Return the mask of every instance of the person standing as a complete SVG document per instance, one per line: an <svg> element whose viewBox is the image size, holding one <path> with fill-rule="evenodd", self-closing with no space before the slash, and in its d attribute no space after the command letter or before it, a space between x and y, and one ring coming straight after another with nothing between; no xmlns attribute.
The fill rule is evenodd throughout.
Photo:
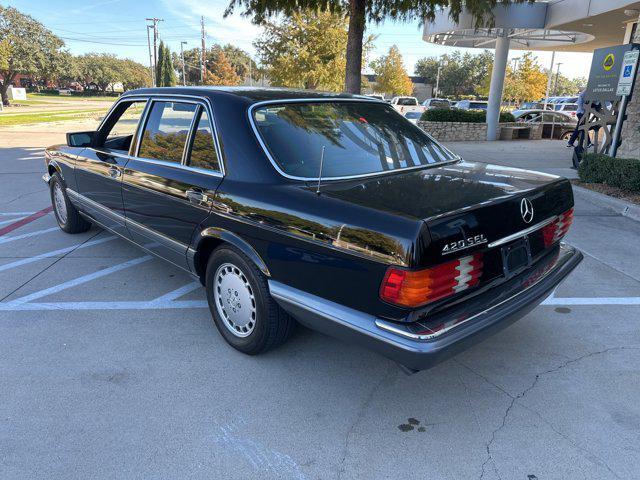
<svg viewBox="0 0 640 480"><path fill-rule="evenodd" d="M567 148L574 148L574 144L579 135L580 137L580 144L582 144L584 133L580 128L582 124L581 119L583 118L585 111L585 95L586 89L583 89L578 95L576 115L577 119L577 123L575 128L567 144Z"/></svg>

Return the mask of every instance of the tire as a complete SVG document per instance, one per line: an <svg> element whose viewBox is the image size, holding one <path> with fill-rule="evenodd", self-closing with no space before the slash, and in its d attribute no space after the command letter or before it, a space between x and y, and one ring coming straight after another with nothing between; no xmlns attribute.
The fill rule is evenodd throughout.
<svg viewBox="0 0 640 480"><path fill-rule="evenodd" d="M256 355L266 352L283 344L292 334L296 321L286 313L273 299L270 294L266 277L247 256L229 246L223 246L214 251L208 261L205 282L209 307L216 327L226 341L234 348L248 355Z"/></svg>
<svg viewBox="0 0 640 480"><path fill-rule="evenodd" d="M572 132L566 132L561 136L561 140L567 141L571 138L572 134Z"/></svg>
<svg viewBox="0 0 640 480"><path fill-rule="evenodd" d="M49 183L51 200L55 217L60 229L68 233L72 234L85 232L91 228L91 223L81 216L77 210L70 201L66 191L66 186L59 173L55 173L51 178Z"/></svg>

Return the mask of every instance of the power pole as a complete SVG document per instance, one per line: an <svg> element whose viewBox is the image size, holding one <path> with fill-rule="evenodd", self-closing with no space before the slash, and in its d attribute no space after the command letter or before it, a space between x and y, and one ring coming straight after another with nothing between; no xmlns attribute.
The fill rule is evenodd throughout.
<svg viewBox="0 0 640 480"><path fill-rule="evenodd" d="M184 86L186 86L186 82L185 65L184 54L183 49L183 45L186 45L187 43L186 41L182 41L180 42L180 46L182 65L183 87Z"/></svg>
<svg viewBox="0 0 640 480"><path fill-rule="evenodd" d="M165 20L161 19L152 17L154 18L146 18L147 22L148 21L154 22L152 26L154 32L153 37L153 51L154 71L157 65L157 43L159 35L158 30L158 22Z"/></svg>
<svg viewBox="0 0 640 480"><path fill-rule="evenodd" d="M551 85L553 74L553 70L555 58L555 51L553 51L552 54L551 60L551 64L548 71L548 75L547 84L544 102L543 109L543 110L547 110L548 101L550 94Z"/></svg>
<svg viewBox="0 0 640 480"><path fill-rule="evenodd" d="M436 81L435 92L432 92L432 96L436 98L439 92L439 86L440 76L442 68L441 64L438 65Z"/></svg>
<svg viewBox="0 0 640 480"><path fill-rule="evenodd" d="M205 41L205 35L204 16L201 16L201 53L200 57L201 77L201 82L203 84L206 72L205 57L206 48Z"/></svg>
<svg viewBox="0 0 640 480"><path fill-rule="evenodd" d="M151 25L147 25L147 31L148 45L149 57L151 76L152 82L152 86L156 86L155 77L155 70L153 62L153 56L151 48L151 44L149 30L153 28Z"/></svg>

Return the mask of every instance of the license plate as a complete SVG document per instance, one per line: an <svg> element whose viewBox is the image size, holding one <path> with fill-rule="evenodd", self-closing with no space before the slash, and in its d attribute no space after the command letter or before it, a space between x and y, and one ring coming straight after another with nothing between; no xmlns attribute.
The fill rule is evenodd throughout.
<svg viewBox="0 0 640 480"><path fill-rule="evenodd" d="M532 261L530 248L528 238L526 237L502 247L503 271L505 277L509 278L519 273L531 265Z"/></svg>

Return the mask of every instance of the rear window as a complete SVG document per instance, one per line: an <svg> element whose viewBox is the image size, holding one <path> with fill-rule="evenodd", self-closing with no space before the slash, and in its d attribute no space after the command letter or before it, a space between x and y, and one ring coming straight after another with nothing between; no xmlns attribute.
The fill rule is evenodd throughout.
<svg viewBox="0 0 640 480"><path fill-rule="evenodd" d="M404 116L408 119L418 119L421 117L422 113L423 112L407 112Z"/></svg>
<svg viewBox="0 0 640 480"><path fill-rule="evenodd" d="M469 107L470 109L485 110L487 109L487 103L479 102L470 102Z"/></svg>
<svg viewBox="0 0 640 480"><path fill-rule="evenodd" d="M336 178L373 174L438 163L455 159L455 155L435 142L421 130L405 120L389 105L366 102L301 102L264 106L255 109L253 115L255 126L272 159L284 174L305 179L318 178L321 158L323 158L322 178Z"/></svg>
<svg viewBox="0 0 640 480"><path fill-rule="evenodd" d="M449 108L450 105L448 101L444 100L431 100L429 104L431 106L437 108Z"/></svg>
<svg viewBox="0 0 640 480"><path fill-rule="evenodd" d="M397 105L406 106L416 106L418 103L416 99L411 97L402 97L404 98L399 98L397 102Z"/></svg>

